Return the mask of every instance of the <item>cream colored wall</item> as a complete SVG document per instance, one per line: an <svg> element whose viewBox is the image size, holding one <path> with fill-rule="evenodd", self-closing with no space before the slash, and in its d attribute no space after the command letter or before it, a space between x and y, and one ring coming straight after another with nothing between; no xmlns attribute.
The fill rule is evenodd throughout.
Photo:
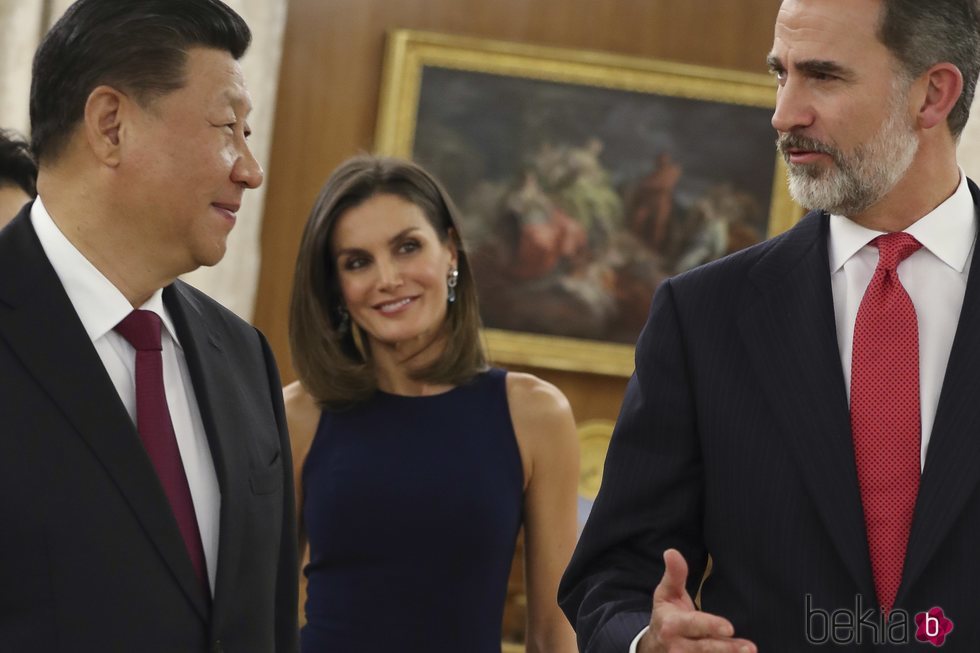
<svg viewBox="0 0 980 653"><path fill-rule="evenodd" d="M42 31L42 23L45 0L0 0L0 126L18 131L24 136L29 132L28 98L30 83L30 70L32 57Z"/></svg>
<svg viewBox="0 0 980 653"><path fill-rule="evenodd" d="M65 12L72 0L0 0L0 126L14 129L27 136L29 130L28 103L32 57L44 30ZM267 175L283 36L288 0L226 0L228 4L243 16L253 31L253 44L241 62L255 107L249 121L253 131L250 143L258 160L267 171ZM186 275L186 281L200 288L244 318L251 319L254 306L260 266L260 236L265 187L246 194L236 227L229 240L228 253L219 265Z"/></svg>

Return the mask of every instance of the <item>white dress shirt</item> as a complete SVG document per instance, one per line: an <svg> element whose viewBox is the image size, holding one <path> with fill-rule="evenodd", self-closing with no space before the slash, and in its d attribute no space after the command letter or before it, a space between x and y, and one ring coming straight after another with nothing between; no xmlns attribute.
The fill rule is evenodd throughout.
<svg viewBox="0 0 980 653"><path fill-rule="evenodd" d="M45 254L51 263L134 424L136 420L135 374L135 349L112 328L133 310L128 300L61 232L38 197L31 210L31 220ZM164 382L168 405L200 532L210 585L213 593L217 563L221 498L212 457L184 355L168 312L163 302L161 289L139 308L156 313L162 320L162 354Z"/></svg>
<svg viewBox="0 0 980 653"><path fill-rule="evenodd" d="M914 306L918 320L921 421L921 467L924 463L944 377L964 298L977 233L976 210L962 169L959 185L952 195L935 209L904 230L923 244L921 248L898 265L897 273ZM878 249L867 243L884 233L865 228L842 216L831 215L828 247L837 338L848 398L850 390L853 333L858 309L878 262ZM636 653L639 641L649 628L645 627L632 642L628 653Z"/></svg>
<svg viewBox="0 0 980 653"><path fill-rule="evenodd" d="M953 195L931 212L918 220L905 230L922 244L921 248L898 265L898 275L915 308L918 323L921 421L921 466L925 464L926 454L949 356L963 303L977 230L974 204L962 171L959 184ZM859 306L878 262L878 249L867 244L882 233L865 228L844 217L835 215L830 217L829 256L838 344L847 392L850 398L850 386L853 332Z"/></svg>

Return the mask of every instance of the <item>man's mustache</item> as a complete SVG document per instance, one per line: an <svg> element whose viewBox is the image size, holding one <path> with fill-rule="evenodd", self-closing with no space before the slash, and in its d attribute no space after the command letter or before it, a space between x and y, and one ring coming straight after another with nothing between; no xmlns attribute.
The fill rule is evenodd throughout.
<svg viewBox="0 0 980 653"><path fill-rule="evenodd" d="M777 149L785 159L788 159L790 150L801 150L827 154L836 160L838 151L834 148L814 139L797 134L789 133L779 134L776 140Z"/></svg>

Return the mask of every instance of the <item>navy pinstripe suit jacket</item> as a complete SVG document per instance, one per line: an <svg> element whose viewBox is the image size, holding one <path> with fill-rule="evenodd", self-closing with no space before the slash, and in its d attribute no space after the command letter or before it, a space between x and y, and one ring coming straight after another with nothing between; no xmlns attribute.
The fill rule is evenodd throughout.
<svg viewBox="0 0 980 653"><path fill-rule="evenodd" d="M784 235L666 281L656 292L649 318L636 346L636 371L629 385L607 457L602 488L560 588L560 603L577 631L582 652L625 653L633 637L650 621L651 593L663 574L662 552L671 546L681 550L690 565L689 590L694 597L710 554L713 570L701 589L703 610L730 618L738 635L755 641L762 651L781 653L809 649L808 620L812 636L820 625L806 609L877 609L852 447L847 400L836 336L827 247L828 215L814 211ZM943 648L955 651L980 651L980 492L980 267L975 252L964 302L945 377L921 482L904 572L895 607L913 614L939 605L956 625ZM864 628L862 641L837 650L874 651L873 632ZM970 182L975 204L980 204L980 191Z"/></svg>

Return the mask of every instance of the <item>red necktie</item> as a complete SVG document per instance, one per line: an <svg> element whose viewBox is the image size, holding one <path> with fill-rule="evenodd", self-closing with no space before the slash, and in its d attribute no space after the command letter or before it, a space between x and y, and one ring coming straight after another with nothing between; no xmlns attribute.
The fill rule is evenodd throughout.
<svg viewBox="0 0 980 653"><path fill-rule="evenodd" d="M922 246L913 236L899 232L878 237L870 243L879 249L879 262L859 307L854 330L851 384L851 422L857 472L864 511L869 550L879 604L886 612L891 610L900 582L920 477L920 414L918 325L914 307L897 274L897 265Z"/></svg>
<svg viewBox="0 0 980 653"><path fill-rule="evenodd" d="M150 311L134 310L113 329L121 335L136 349L135 377L136 383L137 429L167 497L197 576L208 597L210 593L206 564L194 507L167 404L163 377L161 335L161 321L158 315Z"/></svg>

